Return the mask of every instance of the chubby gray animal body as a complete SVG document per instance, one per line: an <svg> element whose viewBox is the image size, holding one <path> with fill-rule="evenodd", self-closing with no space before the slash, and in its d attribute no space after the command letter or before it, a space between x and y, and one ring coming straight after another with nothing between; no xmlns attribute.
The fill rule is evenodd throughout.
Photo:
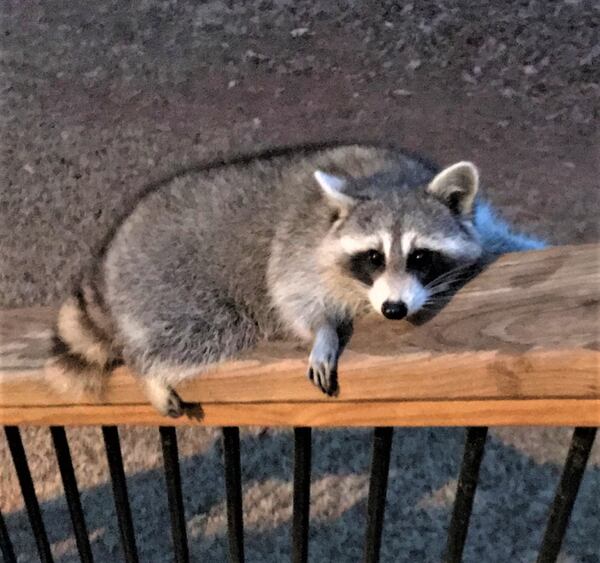
<svg viewBox="0 0 600 563"><path fill-rule="evenodd" d="M58 388L101 391L102 381L116 362L125 362L141 378L151 402L162 413L179 417L185 407L173 389L179 382L201 372L207 365L229 358L252 346L259 340L291 335L314 341L306 373L325 394L337 393L337 360L351 333L354 316L372 307L389 320L410 316L431 303L471 267L497 253L541 247L541 242L511 232L477 196L478 169L464 161L441 171L401 151L364 145L350 145L315 149L298 149L211 167L179 175L148 193L118 226L73 297L63 305L58 316L55 354L46 367L48 382Z"/></svg>

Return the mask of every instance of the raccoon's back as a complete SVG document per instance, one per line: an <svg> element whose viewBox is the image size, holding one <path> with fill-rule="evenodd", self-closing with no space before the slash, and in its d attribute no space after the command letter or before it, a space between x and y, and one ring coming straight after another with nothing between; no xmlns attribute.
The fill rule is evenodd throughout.
<svg viewBox="0 0 600 563"><path fill-rule="evenodd" d="M268 309L265 274L270 247L278 215L277 198L269 197L269 181L259 190L254 176L229 169L218 173L209 171L181 176L147 196L120 226L106 252L102 266L107 300L115 314L130 313L137 318L147 310L160 315L160 308L186 307L186 303L210 310L211 301L226 296L233 301L256 311Z"/></svg>
<svg viewBox="0 0 600 563"><path fill-rule="evenodd" d="M319 193L311 175L318 165L347 160L369 161L370 152L357 159L354 151L342 147L305 153L301 151L280 157L256 159L241 163L215 167L178 176L147 195L121 224L107 248L103 261L103 269L108 293L118 302L117 295L125 295L127 299L152 305L159 289L165 303L183 291L191 297L195 292L222 291L237 301L247 302L259 309L266 306L267 291L265 273L273 239L278 226L294 210L302 210L309 217L314 203L319 201Z"/></svg>
<svg viewBox="0 0 600 563"><path fill-rule="evenodd" d="M210 316L212 300L227 297L236 306L246 307L252 315L260 315L271 310L266 272L275 234L282 223L302 223L299 236L289 243L295 253L309 252L325 233L315 232L315 210L324 205L312 174L318 167L340 169L352 175L370 174L392 162L410 171L418 164L409 157L375 147L350 145L306 152L302 151L279 157L253 160L180 175L145 197L119 227L107 248L101 267L107 300L113 313L140 319L177 314L178 307L185 313L192 306Z"/></svg>

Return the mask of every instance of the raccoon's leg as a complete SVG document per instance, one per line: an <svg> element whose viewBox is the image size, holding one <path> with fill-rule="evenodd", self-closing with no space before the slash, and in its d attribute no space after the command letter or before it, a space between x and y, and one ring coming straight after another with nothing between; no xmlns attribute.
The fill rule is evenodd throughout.
<svg viewBox="0 0 600 563"><path fill-rule="evenodd" d="M168 385L160 377L144 377L143 383L147 398L151 403L161 414L174 418L182 416L186 410L186 405L172 387Z"/></svg>
<svg viewBox="0 0 600 563"><path fill-rule="evenodd" d="M211 310L196 311L190 306L182 313L182 307L175 307L171 304L160 304L162 308L157 311L145 311L145 317L140 313L123 315L119 320L122 337L124 341L124 360L139 377L150 402L163 415L177 417L183 415L196 416L201 412L198 405L184 402L173 389L180 383L199 375L211 364L230 358L254 344L258 335L257 325L241 307L223 298L215 297L210 304Z"/></svg>
<svg viewBox="0 0 600 563"><path fill-rule="evenodd" d="M146 396L150 402L162 415L176 418L185 414L191 418L202 418L202 409L198 403L184 401L174 389L178 383L198 375L205 369L205 365L193 365L189 366L161 364L155 366L148 372L141 375L141 380Z"/></svg>
<svg viewBox="0 0 600 563"><path fill-rule="evenodd" d="M329 324L324 324L316 331L313 346L310 354L307 374L309 379L327 395L333 395L337 388L337 363L339 347L339 339L335 327Z"/></svg>
<svg viewBox="0 0 600 563"><path fill-rule="evenodd" d="M336 395L339 391L337 376L337 366L339 358L352 333L352 323L348 321L337 325L330 322L326 322L320 325L316 331L313 346L310 354L307 375L310 380L325 393L330 396Z"/></svg>

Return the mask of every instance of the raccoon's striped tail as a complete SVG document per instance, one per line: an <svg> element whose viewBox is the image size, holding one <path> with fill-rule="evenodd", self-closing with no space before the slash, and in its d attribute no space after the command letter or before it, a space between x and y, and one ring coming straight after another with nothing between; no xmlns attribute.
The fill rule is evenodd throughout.
<svg viewBox="0 0 600 563"><path fill-rule="evenodd" d="M96 292L85 286L64 302L59 311L53 343L52 355L45 365L45 379L48 385L57 392L80 398L84 396L95 398L101 397L108 376L119 360L114 352L111 339L112 327L108 316L98 302Z"/></svg>

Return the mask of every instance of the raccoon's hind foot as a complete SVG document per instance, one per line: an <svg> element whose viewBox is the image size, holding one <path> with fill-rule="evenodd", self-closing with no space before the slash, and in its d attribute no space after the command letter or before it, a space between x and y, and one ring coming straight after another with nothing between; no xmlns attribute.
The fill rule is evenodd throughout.
<svg viewBox="0 0 600 563"><path fill-rule="evenodd" d="M186 405L177 393L171 387L156 379L151 378L144 381L144 387L148 398L152 405L163 415L173 418L177 418L183 415L186 410Z"/></svg>
<svg viewBox="0 0 600 563"><path fill-rule="evenodd" d="M192 419L198 420L202 420L204 414L200 404L198 403L184 401L173 388L169 386L157 379L148 378L144 382L144 387L148 398L153 406L163 415L172 418L178 418L185 415Z"/></svg>
<svg viewBox="0 0 600 563"><path fill-rule="evenodd" d="M185 407L183 402L180 397L174 390L170 389L168 396L166 408L166 415L172 418L177 418L181 416L185 413Z"/></svg>
<svg viewBox="0 0 600 563"><path fill-rule="evenodd" d="M311 382L329 396L334 396L338 394L339 390L337 376L337 365L339 353L339 340L335 329L329 326L325 326L317 331L314 344L309 358L309 362L307 372L307 376Z"/></svg>

